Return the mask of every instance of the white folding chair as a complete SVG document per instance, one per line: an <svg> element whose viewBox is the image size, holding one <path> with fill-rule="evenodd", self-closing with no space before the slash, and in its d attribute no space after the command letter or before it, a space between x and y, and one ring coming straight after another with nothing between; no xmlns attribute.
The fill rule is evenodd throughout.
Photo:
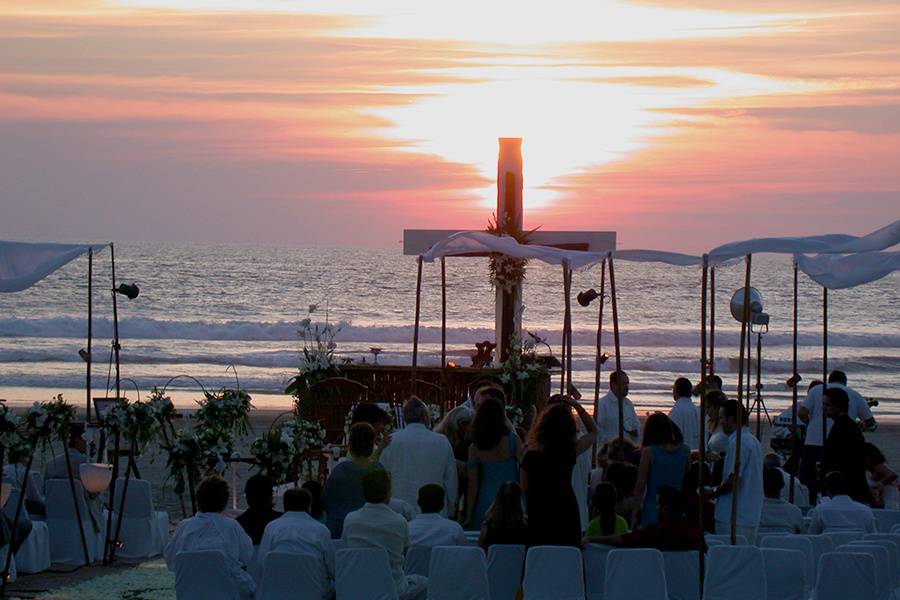
<svg viewBox="0 0 900 600"><path fill-rule="evenodd" d="M467 530L469 531L464 531L464 535L469 544L476 545L478 544L479 537L481 532L477 530Z"/></svg>
<svg viewBox="0 0 900 600"><path fill-rule="evenodd" d="M32 528L28 536L20 546L15 556L17 571L25 573L38 573L50 568L51 563L49 533L46 522L31 519ZM18 489L13 489L2 511L12 520L15 518L15 513L20 493ZM23 505L21 513L27 516L27 511Z"/></svg>
<svg viewBox="0 0 900 600"><path fill-rule="evenodd" d="M893 525L890 530L891 533L900 533L900 524Z"/></svg>
<svg viewBox="0 0 900 600"><path fill-rule="evenodd" d="M404 572L410 575L417 575L428 576L430 560L432 550L432 546L411 545L408 551L405 559Z"/></svg>
<svg viewBox="0 0 900 600"><path fill-rule="evenodd" d="M330 597L332 590L330 585L324 586L328 579L322 557L309 554L273 551L267 554L263 563L262 576L256 592L256 600L322 600Z"/></svg>
<svg viewBox="0 0 900 600"><path fill-rule="evenodd" d="M85 560L69 479L51 479L46 481L46 498L47 526L49 531L51 560L54 563L69 565L83 565ZM102 536L105 523L101 522L101 532L96 532L85 501L82 483L74 479L75 495L85 536L89 560L92 562L98 559L102 553L103 540Z"/></svg>
<svg viewBox="0 0 900 600"><path fill-rule="evenodd" d="M561 546L534 546L527 550L523 583L523 600L583 600L585 595L583 569L581 552L578 548Z"/></svg>
<svg viewBox="0 0 900 600"><path fill-rule="evenodd" d="M614 547L598 544L587 544L582 551L584 576L585 577L586 597L589 600L603 600L604 596L604 589L606 574L606 562L608 554Z"/></svg>
<svg viewBox="0 0 900 600"><path fill-rule="evenodd" d="M834 548L857 540L861 540L865 534L865 532L861 530L833 530L824 532L823 535L830 539Z"/></svg>
<svg viewBox="0 0 900 600"><path fill-rule="evenodd" d="M226 565L227 558L221 550L180 551L175 558L175 588L177 600L206 600L213 597L219 600L249 600L253 593L252 587L242 589Z"/></svg>
<svg viewBox="0 0 900 600"><path fill-rule="evenodd" d="M387 554L383 548L373 547L359 548L355 547L340 550L336 554L336 572L335 585L337 597L343 600L399 600L397 589L393 579Z"/></svg>
<svg viewBox="0 0 900 600"><path fill-rule="evenodd" d="M877 599L876 565L874 557L870 554L840 551L824 553L819 560L817 572L817 581L814 594L815 600L873 600Z"/></svg>
<svg viewBox="0 0 900 600"><path fill-rule="evenodd" d="M811 591L814 586L815 581L816 563L816 554L812 541L804 537L792 535L784 536L768 536L762 542L760 546L762 550L773 549L777 549L792 550L801 552L803 556L802 563L802 574L806 584L807 592Z"/></svg>
<svg viewBox="0 0 900 600"><path fill-rule="evenodd" d="M427 596L428 600L491 600L487 571L487 560L484 552L480 547L462 546L437 546L432 549L428 574L428 587Z"/></svg>
<svg viewBox="0 0 900 600"><path fill-rule="evenodd" d="M900 588L900 548L894 540L887 539L871 538L867 537L862 540L851 542L849 546L860 545L879 545L887 550L889 557L889 569L892 576L890 586L893 589ZM872 534L875 535L891 535L889 534Z"/></svg>
<svg viewBox="0 0 900 600"><path fill-rule="evenodd" d="M662 553L664 562L667 588L669 600L700 600L699 564L699 553L695 551L669 551Z"/></svg>
<svg viewBox="0 0 900 600"><path fill-rule="evenodd" d="M149 481L138 479L130 479L127 492L119 537L122 546L116 550L116 556L128 559L148 558L161 555L164 551L168 536L168 513L155 511L152 498L151 486ZM119 510L124 486L124 478L120 477L116 479L113 519L113 529L117 527Z"/></svg>
<svg viewBox="0 0 900 600"><path fill-rule="evenodd" d="M805 564L806 558L801 551L777 548L761 548L764 562L766 578L767 597L779 600L806 600L808 596L807 587L804 569L797 569L797 564Z"/></svg>
<svg viewBox="0 0 900 600"><path fill-rule="evenodd" d="M659 550L646 548L634 549L613 549L608 554L606 562L606 571L604 587L604 597L617 600L668 600L668 595L663 556Z"/></svg>
<svg viewBox="0 0 900 600"><path fill-rule="evenodd" d="M766 597L766 583L764 562L760 549L752 546L717 546L709 549L704 582L704 600L757 600Z"/></svg>
<svg viewBox="0 0 900 600"><path fill-rule="evenodd" d="M487 569L490 591L492 600L514 600L521 585L526 552L525 545L514 545L494 544L489 547L487 557Z"/></svg>
<svg viewBox="0 0 900 600"><path fill-rule="evenodd" d="M837 548L837 551L846 552L860 552L872 555L875 561L876 574L877 596L878 600L887 600L891 595L892 591L892 587L891 583L894 576L891 569L891 560L887 550L881 546L877 545L869 545L861 544L846 544Z"/></svg>
<svg viewBox="0 0 900 600"><path fill-rule="evenodd" d="M731 538L730 534L706 534L705 539L708 545L710 541L720 541L726 545L731 545ZM736 545L748 545L748 541L746 537L742 535L736 535Z"/></svg>
<svg viewBox="0 0 900 600"><path fill-rule="evenodd" d="M878 532L892 532L894 527L900 525L900 510L880 509L873 509L872 511L876 521L876 527Z"/></svg>

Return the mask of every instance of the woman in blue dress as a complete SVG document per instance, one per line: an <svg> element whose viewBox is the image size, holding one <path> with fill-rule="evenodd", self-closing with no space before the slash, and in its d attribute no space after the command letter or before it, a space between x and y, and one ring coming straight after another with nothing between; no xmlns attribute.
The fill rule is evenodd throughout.
<svg viewBox="0 0 900 600"><path fill-rule="evenodd" d="M635 495L639 498L643 497L640 525L644 527L658 522L656 507L656 498L658 490L662 487L672 487L679 490L683 489L683 483L689 464L690 450L684 443L676 427L664 413L656 412L648 417L644 427L641 457L638 472L638 479L635 489Z"/></svg>

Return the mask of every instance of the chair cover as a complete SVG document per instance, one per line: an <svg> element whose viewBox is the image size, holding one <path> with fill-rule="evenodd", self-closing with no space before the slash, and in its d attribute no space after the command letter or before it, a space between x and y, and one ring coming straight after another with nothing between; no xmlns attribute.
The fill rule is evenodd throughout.
<svg viewBox="0 0 900 600"><path fill-rule="evenodd" d="M880 509L873 509L872 511L876 521L877 532L892 532L894 527L900 525L900 510Z"/></svg>
<svg viewBox="0 0 900 600"><path fill-rule="evenodd" d="M663 556L659 550L646 548L640 549L613 549L607 554L604 590L604 598L619 600L667 600L668 596Z"/></svg>
<svg viewBox="0 0 900 600"><path fill-rule="evenodd" d="M345 540L341 539L333 539L332 542L336 553L339 550L345 549L347 548L347 544Z"/></svg>
<svg viewBox="0 0 900 600"><path fill-rule="evenodd" d="M429 569L432 546L411 545L406 556L404 568L404 572L409 575L421 575L427 577L429 574Z"/></svg>
<svg viewBox="0 0 900 600"><path fill-rule="evenodd" d="M704 600L756 600L766 597L766 581L764 564L761 550L752 546L717 546L709 549L704 584Z"/></svg>
<svg viewBox="0 0 900 600"><path fill-rule="evenodd" d="M175 560L175 588L177 600L204 600L212 598L219 600L250 600L253 595L252 590L240 590L232 575L225 566L226 556L219 550L203 550L201 551L184 551L177 554Z"/></svg>
<svg viewBox="0 0 900 600"><path fill-rule="evenodd" d="M523 600L583 600L585 593L581 551L575 547L552 546L534 546L529 549L526 556L523 586Z"/></svg>
<svg viewBox="0 0 900 600"><path fill-rule="evenodd" d="M491 600L490 590L487 573L487 561L483 550L479 547L447 546L437 546L432 549L428 574L428 587L427 596L428 600Z"/></svg>
<svg viewBox="0 0 900 600"><path fill-rule="evenodd" d="M324 600L331 597L332 590L330 585L323 589L322 584L328 580L321 557L310 554L271 551L265 557L260 584L256 591L256 600Z"/></svg>
<svg viewBox="0 0 900 600"><path fill-rule="evenodd" d="M514 545L494 544L489 547L487 558L487 569L491 598L493 600L514 600L521 585L526 552L525 545Z"/></svg>
<svg viewBox="0 0 900 600"><path fill-rule="evenodd" d="M583 560L583 567L585 579L586 597L589 600L602 600L604 597L604 588L606 576L606 561L609 553L614 547L599 544L587 544L582 552Z"/></svg>
<svg viewBox="0 0 900 600"><path fill-rule="evenodd" d="M808 596L805 569L797 569L798 564L806 564L806 558L802 551L777 548L763 548L762 551L765 569L767 597L772 599L783 600L806 600Z"/></svg>
<svg viewBox="0 0 900 600"><path fill-rule="evenodd" d="M25 573L37 573L48 569L51 564L49 533L46 522L31 519L32 529L28 536L19 548L15 556L17 571ZM16 507L19 500L19 490L14 488L11 492L3 511L12 521L15 516ZM23 505L21 513L27 516L27 511Z"/></svg>
<svg viewBox="0 0 900 600"><path fill-rule="evenodd" d="M480 531L473 531L464 531L464 535L466 539L469 543L473 545L477 545L480 534Z"/></svg>
<svg viewBox="0 0 900 600"><path fill-rule="evenodd" d="M695 551L671 551L662 553L664 562L666 580L669 600L700 600L699 564L699 553Z"/></svg>
<svg viewBox="0 0 900 600"><path fill-rule="evenodd" d="M881 546L875 545L869 545L861 544L847 544L837 548L838 551L845 552L860 552L872 555L875 561L876 574L877 596L878 600L884 600L890 597L892 592L892 587L891 582L895 574L891 572L891 561L890 556L887 550Z"/></svg>
<svg viewBox="0 0 900 600"><path fill-rule="evenodd" d="M396 586L392 577L387 554L382 548L374 547L365 548L347 548L336 552L336 576L335 585L337 597L343 600L399 600Z"/></svg>
<svg viewBox="0 0 900 600"><path fill-rule="evenodd" d="M154 511L150 481L130 478L128 487L119 538L122 545L116 552L116 556L128 559L147 558L162 555L168 539L168 513ZM124 478L120 477L116 479L113 521L113 529L118 521L118 512L124 487Z"/></svg>
<svg viewBox="0 0 900 600"><path fill-rule="evenodd" d="M873 600L877 597L876 566L874 557L870 554L840 551L824 553L818 562L817 581L814 596L815 600L846 600L852 598L858 600Z"/></svg>
<svg viewBox="0 0 900 600"><path fill-rule="evenodd" d="M784 536L770 536L766 538L761 542L760 546L763 550L772 549L777 549L792 550L801 552L803 556L802 563L802 572L806 585L807 591L809 591L814 587L816 570L816 552L812 541L804 537L789 535Z"/></svg>
<svg viewBox="0 0 900 600"><path fill-rule="evenodd" d="M825 532L822 534L830 539L834 548L857 540L861 540L866 533L861 530L834 530Z"/></svg>
<svg viewBox="0 0 900 600"><path fill-rule="evenodd" d="M711 540L717 540L727 545L731 545L731 538L730 534L706 534L705 537L708 545ZM746 537L742 535L736 535L736 545L748 545L748 541Z"/></svg>
<svg viewBox="0 0 900 600"><path fill-rule="evenodd" d="M893 533L900 533L900 524L897 524L892 527L891 526L890 532Z"/></svg>
<svg viewBox="0 0 900 600"><path fill-rule="evenodd" d="M868 536L862 540L851 542L849 546L860 545L879 545L887 550L889 557L890 572L892 576L890 584L892 589L900 588L900 547L895 540L880 538L869 538ZM873 534L876 535L891 535L889 534Z"/></svg>
<svg viewBox="0 0 900 600"><path fill-rule="evenodd" d="M78 523L75 513L69 479L51 479L46 481L46 500L47 526L49 531L51 562L68 565L84 565L84 557ZM75 493L87 544L89 558L92 562L102 557L104 538L105 520L100 518L100 531L95 531L84 497L83 487L80 481L74 480Z"/></svg>
<svg viewBox="0 0 900 600"><path fill-rule="evenodd" d="M707 547L731 545L720 539L716 538L708 538L704 541L706 541Z"/></svg>

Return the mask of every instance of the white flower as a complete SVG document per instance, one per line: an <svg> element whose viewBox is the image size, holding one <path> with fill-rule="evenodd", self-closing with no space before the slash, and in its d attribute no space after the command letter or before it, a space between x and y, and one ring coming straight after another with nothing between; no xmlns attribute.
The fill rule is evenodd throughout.
<svg viewBox="0 0 900 600"><path fill-rule="evenodd" d="M510 381L510 376L509 374L504 372L500 375L500 379L504 384L508 384Z"/></svg>
<svg viewBox="0 0 900 600"><path fill-rule="evenodd" d="M516 374L517 378L521 381L524 380L528 378L528 373L525 371L520 371Z"/></svg>

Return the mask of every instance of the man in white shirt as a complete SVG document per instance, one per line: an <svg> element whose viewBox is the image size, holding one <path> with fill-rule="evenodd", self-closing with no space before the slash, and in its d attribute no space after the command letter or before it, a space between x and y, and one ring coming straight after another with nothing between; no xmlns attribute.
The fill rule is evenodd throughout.
<svg viewBox="0 0 900 600"><path fill-rule="evenodd" d="M640 422L637 417L633 404L627 397L630 382L627 374L623 371L614 371L609 378L609 392L599 400L597 418L599 433L598 443L603 444L619 437L619 415L618 410L619 398L623 401L623 422L625 439L636 445L639 443Z"/></svg>
<svg viewBox="0 0 900 600"><path fill-rule="evenodd" d="M730 436L725 459L723 474L723 482L712 491L711 496L716 499L715 517L717 534L728 534L731 530L733 494L737 496L736 534L745 536L750 544L754 544L761 517L763 501L762 468L762 449L760 443L750 432L747 426L749 415L746 409L735 400L727 400L720 410L719 423L724 433ZM735 473L735 458L737 454L737 435L741 435L740 463L739 471ZM741 430L738 434L739 410L741 421Z"/></svg>
<svg viewBox="0 0 900 600"><path fill-rule="evenodd" d="M394 492L394 496L412 505L416 504L419 489L424 485L431 483L442 486L446 491L447 506L442 514L453 516L456 508L458 483L456 462L451 445L445 436L429 431L429 415L425 404L418 398L412 397L403 405L403 416L407 425L404 429L397 431L391 436L390 443L383 452L380 461L390 475Z"/></svg>
<svg viewBox="0 0 900 600"><path fill-rule="evenodd" d="M776 469L782 476L784 485L781 490L781 499L786 500L790 499L789 493L791 482L791 475L783 467L783 462L780 456L774 453L764 455L763 464L764 469ZM800 481L796 475L793 479L794 493L794 497L793 504L799 507L809 507L808 490Z"/></svg>
<svg viewBox="0 0 900 600"><path fill-rule="evenodd" d="M266 525L257 555L257 573L262 577L268 553L274 551L309 555L318 559L315 581L308 582L316 587L322 600L330 599L333 594L333 583L335 571L335 552L329 529L309 515L312 496L305 488L289 488L283 495L284 514Z"/></svg>
<svg viewBox="0 0 900 600"><path fill-rule="evenodd" d="M168 569L175 573L178 554L185 551L216 550L223 552L226 561L225 568L231 574L232 580L241 597L250 600L255 590L255 583L246 569L252 566L253 548L252 541L237 521L222 514L228 502L230 494L227 482L217 474L203 480L197 488L196 495L199 511L195 516L183 520L176 528L171 541L166 548L164 555Z"/></svg>
<svg viewBox="0 0 900 600"><path fill-rule="evenodd" d="M788 533L801 533L803 528L803 513L799 508L782 498L782 491L784 487L784 480L779 469L775 468L766 468L763 473L763 484L765 496L761 515L760 528L764 528L768 531L782 531Z"/></svg>
<svg viewBox="0 0 900 600"><path fill-rule="evenodd" d="M814 534L830 531L849 530L859 530L869 533L876 533L875 519L871 509L867 506L851 499L849 495L849 484L844 474L834 470L826 476L824 484L826 492L830 499L821 503L811 510L808 515L811 519L808 532Z"/></svg>
<svg viewBox="0 0 900 600"><path fill-rule="evenodd" d="M349 513L345 518L342 536L348 548L361 547L378 547L384 549L388 556L391 573L401 600L424 600L427 592L427 578L419 575L407 575L404 571L405 557L410 544L408 524L402 516L390 509L387 504L391 495L391 481L389 475L384 470L375 470L364 474L362 482L366 503L361 509Z"/></svg>
<svg viewBox="0 0 900 600"><path fill-rule="evenodd" d="M675 403L668 416L673 423L677 425L683 436L684 442L690 449L695 450L699 448L699 425L700 419L699 412L692 400L691 394L693 387L688 379L681 377L674 382L673 389L673 396Z"/></svg>
<svg viewBox="0 0 900 600"><path fill-rule="evenodd" d="M428 484L419 489L418 505L422 513L409 522L409 533L411 545L432 547L442 545L468 545L462 526L457 522L441 516L440 512L445 506L445 494L441 487L435 484Z"/></svg>

